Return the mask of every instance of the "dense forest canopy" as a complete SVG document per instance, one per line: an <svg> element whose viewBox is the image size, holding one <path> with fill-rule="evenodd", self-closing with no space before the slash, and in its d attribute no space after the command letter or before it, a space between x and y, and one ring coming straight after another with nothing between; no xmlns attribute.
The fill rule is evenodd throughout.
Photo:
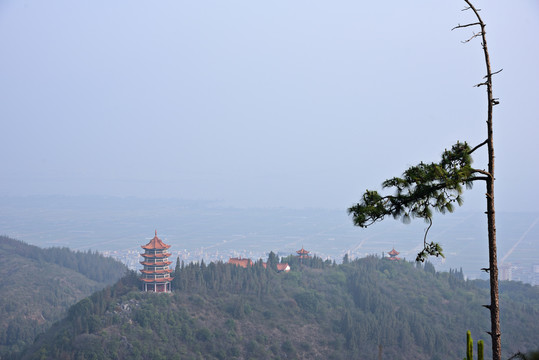
<svg viewBox="0 0 539 360"><path fill-rule="evenodd" d="M4 353L21 349L25 346L32 343L36 335L50 327L52 323L64 317L69 307L81 299L106 286L115 283L128 269L119 262L95 252L74 252L66 248L50 248L44 249L4 236L0 236L0 290L3 294L0 298L0 356Z"/></svg>
<svg viewBox="0 0 539 360"><path fill-rule="evenodd" d="M141 293L137 272L131 272L117 283L100 291L72 306L66 318L55 325L22 354L13 354L13 358L34 359L71 359L86 358L109 359L279 359L284 358L327 359L376 358L380 350L386 359L433 359L462 358L465 353L466 330L471 330L478 338L489 326L481 306L488 298L488 287L484 281L465 281L461 270L439 273L430 262L421 264L370 257L354 260L340 265L314 257L301 263L293 256L281 260L291 263L292 270L287 273L278 273L270 268L265 269L260 261L246 269L222 262L178 264L174 273L173 293L169 294ZM539 330L539 288L519 283L502 283L501 297L504 307L502 322L507 330L504 346L506 358L515 352L533 350L537 347ZM488 339L484 338L488 356Z"/></svg>

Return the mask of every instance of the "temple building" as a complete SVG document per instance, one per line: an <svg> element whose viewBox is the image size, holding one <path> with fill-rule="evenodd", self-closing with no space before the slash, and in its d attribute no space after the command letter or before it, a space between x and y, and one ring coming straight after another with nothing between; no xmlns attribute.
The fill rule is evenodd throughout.
<svg viewBox="0 0 539 360"><path fill-rule="evenodd" d="M228 262L229 264L233 264L240 267L245 268L253 266L253 263L251 259L242 259L241 257L239 258L230 258Z"/></svg>
<svg viewBox="0 0 539 360"><path fill-rule="evenodd" d="M401 254L393 248L392 251L388 252L389 257L386 259L393 261L399 260L402 259L396 256L399 254Z"/></svg>
<svg viewBox="0 0 539 360"><path fill-rule="evenodd" d="M299 254L296 256L300 259L305 259L310 258L309 252L310 254L310 252L304 249L302 245L302 248L295 253Z"/></svg>
<svg viewBox="0 0 539 360"><path fill-rule="evenodd" d="M147 244L141 247L146 251L140 255L145 259L140 262L144 267L141 271L142 290L148 292L171 292L171 281L174 279L169 275L173 272L170 268L171 261L167 258L172 255L166 251L171 247L157 237L157 232L155 232L155 237Z"/></svg>
<svg viewBox="0 0 539 360"><path fill-rule="evenodd" d="M291 269L288 263L278 263L277 262L276 267L277 272L289 272ZM263 262L263 266L266 270L267 266L267 263L265 262Z"/></svg>
<svg viewBox="0 0 539 360"><path fill-rule="evenodd" d="M229 258L228 263L231 264L244 268L246 268L254 266L256 264L250 259L244 259L240 258ZM288 263L278 263L277 262L276 267L277 272L288 272L290 271L290 267ZM262 266L263 266L265 270L267 268L267 264L266 262L262 262Z"/></svg>

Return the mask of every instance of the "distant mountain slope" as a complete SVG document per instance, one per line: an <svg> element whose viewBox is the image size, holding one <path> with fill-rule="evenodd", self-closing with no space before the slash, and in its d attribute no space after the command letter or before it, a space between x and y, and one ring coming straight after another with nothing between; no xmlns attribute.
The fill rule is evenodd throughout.
<svg viewBox="0 0 539 360"><path fill-rule="evenodd" d="M102 288L117 281L126 271L125 265L96 253L73 252L66 248L55 248L43 249L0 235L0 356L9 351L18 350L27 345L32 343L36 335L42 332L65 315L69 307L81 299Z"/></svg>
<svg viewBox="0 0 539 360"><path fill-rule="evenodd" d="M466 330L471 330L475 339L483 338L488 353L489 339L484 332L488 327L488 313L481 305L487 303L488 292L483 281L464 281L462 272L436 273L431 263L421 267L407 262L393 262L371 256L340 265L314 258L301 265L289 257L293 270L288 273L277 273L270 269L264 269L260 261L246 269L223 263L193 264L176 267L173 294L140 293L136 272L131 272L112 287L100 291L72 306L67 317L38 338L19 358L26 359L334 359L375 359L381 350L384 359L458 359L465 355ZM537 349L539 329L539 288L516 283L502 283L502 316L504 356Z"/></svg>

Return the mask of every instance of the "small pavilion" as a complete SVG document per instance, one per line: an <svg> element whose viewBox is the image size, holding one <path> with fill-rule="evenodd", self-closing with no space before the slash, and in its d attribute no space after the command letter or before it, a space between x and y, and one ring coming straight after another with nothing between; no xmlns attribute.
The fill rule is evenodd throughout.
<svg viewBox="0 0 539 360"><path fill-rule="evenodd" d="M310 254L310 252L304 249L302 245L302 248L295 253L299 254L296 256L300 259L305 259L310 258L309 252Z"/></svg>
<svg viewBox="0 0 539 360"><path fill-rule="evenodd" d="M392 261L396 261L402 259L396 256L400 254L400 253L393 248L390 252L388 252L389 257L387 259Z"/></svg>

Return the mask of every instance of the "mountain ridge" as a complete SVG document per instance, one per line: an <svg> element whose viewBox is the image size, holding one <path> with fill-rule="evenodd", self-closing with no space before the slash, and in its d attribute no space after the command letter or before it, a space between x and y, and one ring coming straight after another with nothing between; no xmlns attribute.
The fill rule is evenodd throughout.
<svg viewBox="0 0 539 360"><path fill-rule="evenodd" d="M393 262L373 256L338 265L315 257L301 263L294 256L282 259L292 266L290 273L277 273L270 269L264 269L260 261L245 269L221 262L178 264L174 273L173 292L169 294L141 293L137 273L132 271L117 283L82 300L70 308L68 316L37 338L36 342L19 355L21 359L74 359L81 358L114 359L278 359L286 358L318 359L375 358L382 347L383 358L402 359L431 359L460 358L464 355L466 329L485 341L488 356L488 337L481 335L488 326L488 317L481 305L488 301L487 285L481 280L465 281L460 269L440 274L430 262L422 266L403 261ZM539 331L539 288L512 282L502 282L501 292L504 353L508 357L518 351L536 350Z"/></svg>
<svg viewBox="0 0 539 360"><path fill-rule="evenodd" d="M74 252L66 248L52 248L44 249L4 236L0 236L0 290L2 294L0 302L0 354L19 350L32 343L36 335L44 331L55 322L61 319L71 305L108 285L112 284L126 272L126 266L114 260L106 258L99 254L88 252Z"/></svg>

